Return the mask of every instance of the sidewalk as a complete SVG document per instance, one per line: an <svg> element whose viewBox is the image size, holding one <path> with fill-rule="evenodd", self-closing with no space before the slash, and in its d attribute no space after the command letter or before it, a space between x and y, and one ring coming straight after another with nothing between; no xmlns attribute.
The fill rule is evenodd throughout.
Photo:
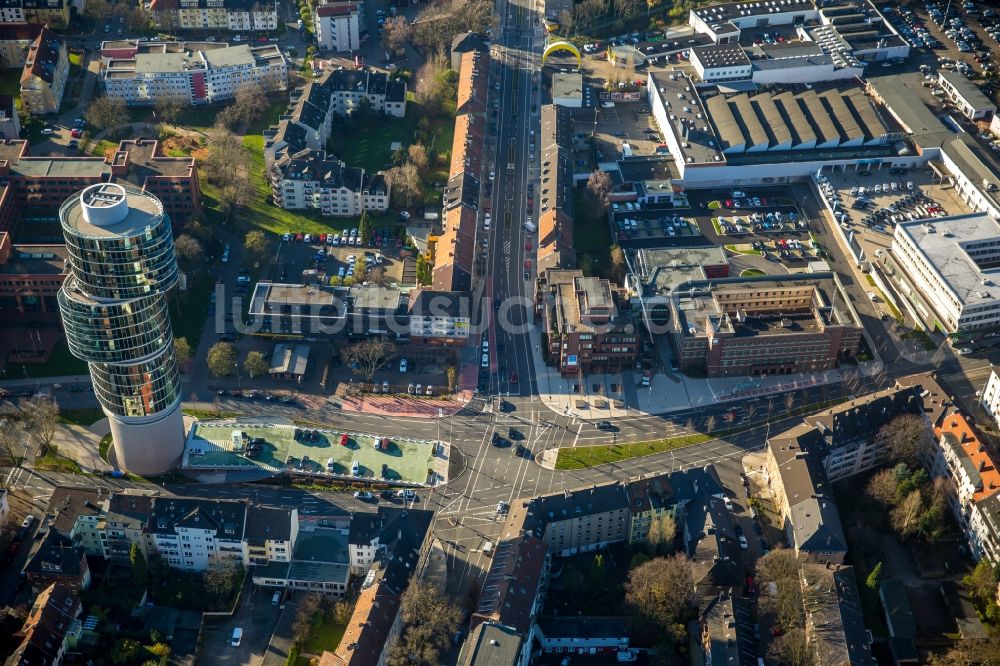
<svg viewBox="0 0 1000 666"><path fill-rule="evenodd" d="M589 375L584 377L585 389L583 393L573 393L573 385L577 383L576 378L562 377L556 369L545 365L541 359L540 345L532 343L532 355L540 400L552 411L584 420L619 418L640 414L661 414L731 401L779 394L784 392L832 383L837 383L857 374L869 377L882 371L883 365L879 360L845 368L820 372L766 377L742 377L703 379L687 377L677 373L656 373L647 387L641 387L641 373L607 374ZM604 387L603 395L593 391L595 385Z"/></svg>
<svg viewBox="0 0 1000 666"><path fill-rule="evenodd" d="M112 471L112 467L99 456L99 445L102 438L110 432L109 420L105 418L88 427L77 425L60 424L56 429L53 441L60 455L78 463L84 471L92 472Z"/></svg>

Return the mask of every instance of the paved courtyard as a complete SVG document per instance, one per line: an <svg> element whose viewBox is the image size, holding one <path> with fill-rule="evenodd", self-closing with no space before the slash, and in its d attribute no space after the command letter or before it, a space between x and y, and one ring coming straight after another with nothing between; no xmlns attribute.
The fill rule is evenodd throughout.
<svg viewBox="0 0 1000 666"><path fill-rule="evenodd" d="M276 474L282 471L311 472L318 475L419 484L431 484L446 477L447 470L447 444L437 453L436 442L392 437L386 449L377 449L375 443L382 435L325 429L300 428L277 419L235 419L194 424L189 434L182 467L189 469L250 469L256 467ZM250 439L263 438L263 450L254 458L247 457L233 442L233 430L245 432ZM316 433L315 437L295 436L296 430ZM355 461L359 466L357 476L351 473ZM341 445L342 436L347 435L346 445Z"/></svg>

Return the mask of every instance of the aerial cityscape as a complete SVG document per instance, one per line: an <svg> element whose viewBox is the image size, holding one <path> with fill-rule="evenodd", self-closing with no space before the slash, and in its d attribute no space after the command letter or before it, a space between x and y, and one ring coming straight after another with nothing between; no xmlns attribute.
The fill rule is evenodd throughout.
<svg viewBox="0 0 1000 666"><path fill-rule="evenodd" d="M0 652L3 666L580 666L623 663L704 666L1000 666L1000 8L988 0L424 0L11 0L0 5Z"/></svg>

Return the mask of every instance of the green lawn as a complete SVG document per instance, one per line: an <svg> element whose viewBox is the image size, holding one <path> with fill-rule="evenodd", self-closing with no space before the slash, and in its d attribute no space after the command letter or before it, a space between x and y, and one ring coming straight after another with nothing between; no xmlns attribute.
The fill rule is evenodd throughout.
<svg viewBox="0 0 1000 666"><path fill-rule="evenodd" d="M741 272L740 277L755 277L767 275L764 271L755 268L751 268L745 270Z"/></svg>
<svg viewBox="0 0 1000 666"><path fill-rule="evenodd" d="M332 620L324 617L322 621L313 627L302 648L303 652L314 654L321 654L324 650L329 651L333 651L339 644L342 637L346 629L346 625L341 625L336 623Z"/></svg>
<svg viewBox="0 0 1000 666"><path fill-rule="evenodd" d="M756 255L761 255L761 252L759 250L751 249L741 249L736 245L724 245L725 249L729 251L737 254Z"/></svg>
<svg viewBox="0 0 1000 666"><path fill-rule="evenodd" d="M702 443L713 439L713 435L697 433L687 435L644 442L619 444L611 446L599 445L560 449L556 464L556 469L565 470L581 469L599 465L662 452Z"/></svg>
<svg viewBox="0 0 1000 666"><path fill-rule="evenodd" d="M0 71L0 94L9 95L19 98L21 69L5 69Z"/></svg>
<svg viewBox="0 0 1000 666"><path fill-rule="evenodd" d="M65 342L59 342L54 349L48 361L42 364L24 364L28 379L74 375L88 375L88 369L87 364L71 355ZM15 370L17 364L12 364L8 369L9 376L16 377L24 376L25 372L23 370L19 372Z"/></svg>
<svg viewBox="0 0 1000 666"><path fill-rule="evenodd" d="M390 167L393 152L389 146L394 142L400 142L404 147L414 142L414 135L419 121L425 115L420 104L411 100L407 106L406 116L401 119L390 118L373 120L369 126L346 133L334 131L331 141L334 154L349 165L362 167L369 171L379 171ZM431 122L430 135L426 141L429 151L450 152L454 133L454 118L434 118Z"/></svg>
<svg viewBox="0 0 1000 666"><path fill-rule="evenodd" d="M615 279L610 257L610 251L613 241L605 212L599 206L595 206L589 194L581 190L573 189L573 203L574 221L573 232L574 248L577 254L577 264L587 275Z"/></svg>
<svg viewBox="0 0 1000 666"><path fill-rule="evenodd" d="M174 338L186 338L192 350L197 350L208 316L209 300L214 284L212 277L207 273L202 273L189 278L187 290L177 292L170 305L171 320Z"/></svg>
<svg viewBox="0 0 1000 666"><path fill-rule="evenodd" d="M101 440L99 444L99 455L105 462L109 462L108 457L108 452L113 442L112 434L108 433Z"/></svg>
<svg viewBox="0 0 1000 666"><path fill-rule="evenodd" d="M50 452L44 456L35 460L34 467L37 470L52 471L57 471L66 473L81 474L83 473L79 465L74 461L56 454Z"/></svg>

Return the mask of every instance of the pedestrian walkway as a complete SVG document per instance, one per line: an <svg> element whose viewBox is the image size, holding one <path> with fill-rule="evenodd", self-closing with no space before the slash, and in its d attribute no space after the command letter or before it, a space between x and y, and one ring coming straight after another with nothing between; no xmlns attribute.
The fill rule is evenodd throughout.
<svg viewBox="0 0 1000 666"><path fill-rule="evenodd" d="M100 457L99 446L101 439L110 432L109 419L105 418L88 427L72 424L61 424L56 428L53 443L57 448L59 455L72 460L79 464L85 472L97 472L112 471L112 467Z"/></svg>
<svg viewBox="0 0 1000 666"><path fill-rule="evenodd" d="M380 395L376 394L356 396L341 395L330 398L328 402L336 403L342 410L389 416L430 418L453 415L465 407L472 397L471 392L463 391L448 399L424 399L406 395Z"/></svg>

